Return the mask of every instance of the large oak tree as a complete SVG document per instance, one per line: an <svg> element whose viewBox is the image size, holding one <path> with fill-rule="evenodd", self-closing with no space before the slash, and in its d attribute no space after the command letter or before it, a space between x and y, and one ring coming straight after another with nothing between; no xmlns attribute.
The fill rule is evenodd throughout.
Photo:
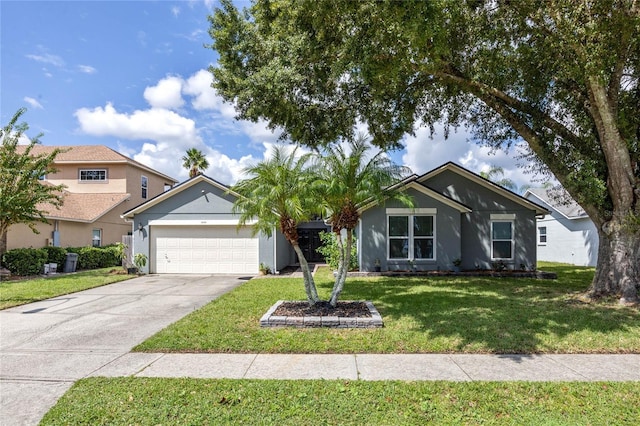
<svg viewBox="0 0 640 426"><path fill-rule="evenodd" d="M239 119L267 119L271 126L284 129L283 137L311 146L323 145L341 137L352 138L355 125L364 122L376 146L396 147L404 134L412 134L417 125L470 126L479 141L501 148L523 140L529 145L531 159L550 171L589 215L598 228L600 242L598 266L590 291L592 296L615 295L628 302L637 301L640 282L640 6L637 0L517 0L460 0L402 1L300 0L256 1L250 8L240 12L227 0L210 18L213 47L221 57L212 69L213 85L225 100L235 103Z"/></svg>

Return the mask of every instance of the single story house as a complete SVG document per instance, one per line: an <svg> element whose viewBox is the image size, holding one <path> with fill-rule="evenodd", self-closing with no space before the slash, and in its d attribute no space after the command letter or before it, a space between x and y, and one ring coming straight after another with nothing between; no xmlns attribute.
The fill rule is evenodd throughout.
<svg viewBox="0 0 640 426"><path fill-rule="evenodd" d="M525 192L524 197L545 207L550 210L550 214L543 218L539 218L537 222L537 256L539 260L559 262L580 266L596 266L597 262L599 243L599 238L596 226L583 209L572 199L566 193L558 199L549 190L542 188L533 188Z"/></svg>
<svg viewBox="0 0 640 426"><path fill-rule="evenodd" d="M415 207L407 208L392 200L380 205L368 205L361 208L361 220L356 233L361 271L374 271L378 265L383 270L451 270L455 259L460 259L462 269L490 269L498 263L509 269L530 268L536 266L536 218L547 214L548 210L456 164L450 162L421 176L413 175L397 185L398 190L406 190L414 199ZM251 224L238 228L238 217L231 212L235 196L226 186L205 175L199 175L124 213L123 217L133 223L134 253L143 253L148 256L147 271L153 273L217 273L256 274L261 263L277 271L296 262L295 254L289 244L278 231L271 236L253 234ZM319 242L318 232L330 229L320 220L300 226L301 245L312 257Z"/></svg>

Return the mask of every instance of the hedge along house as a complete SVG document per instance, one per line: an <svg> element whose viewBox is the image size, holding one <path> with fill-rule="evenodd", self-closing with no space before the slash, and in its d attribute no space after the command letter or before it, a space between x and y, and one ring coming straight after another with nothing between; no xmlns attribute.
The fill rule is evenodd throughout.
<svg viewBox="0 0 640 426"><path fill-rule="evenodd" d="M464 270L503 268L512 269L534 268L536 264L536 218L550 213L546 209L454 163L449 162L421 176L411 176L399 185L399 189L407 191L414 199L414 208L407 208L395 201L389 201L382 205L370 205L361 209L361 219L358 231L358 247L360 271L373 271L379 264L381 271L406 270L453 270L455 260L461 260L460 267Z"/></svg>
<svg viewBox="0 0 640 426"><path fill-rule="evenodd" d="M232 208L237 195L229 191L229 187L205 175L199 175L124 213L122 217L132 222L134 253L143 253L149 258L144 272L157 273L175 273L214 274L221 273L254 275L258 273L260 264L267 265L271 270L278 271L296 262L293 250L282 234L275 230L270 238L260 233L254 236L252 222L238 228L238 215L233 215ZM323 223L310 222L301 226L301 248L312 254L318 229L328 229Z"/></svg>

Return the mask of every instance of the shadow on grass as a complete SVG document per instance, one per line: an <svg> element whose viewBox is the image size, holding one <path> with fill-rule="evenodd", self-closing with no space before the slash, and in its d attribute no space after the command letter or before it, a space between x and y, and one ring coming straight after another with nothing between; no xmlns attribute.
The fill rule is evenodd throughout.
<svg viewBox="0 0 640 426"><path fill-rule="evenodd" d="M445 278L401 278L373 280L353 279L345 286L344 298L369 298L374 301L387 327L394 327L394 321L409 324L412 332L423 332L426 339L441 339L448 342L443 351L508 353L566 352L638 352L638 345L631 342L640 338L640 315L637 308L624 308L612 305L593 305L580 302L578 295L586 290L591 280L593 269L558 268L559 281L543 281L527 279Z"/></svg>

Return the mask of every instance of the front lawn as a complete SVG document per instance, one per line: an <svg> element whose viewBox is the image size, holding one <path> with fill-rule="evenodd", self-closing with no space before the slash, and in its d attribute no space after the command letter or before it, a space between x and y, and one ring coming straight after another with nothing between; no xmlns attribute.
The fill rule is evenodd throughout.
<svg viewBox="0 0 640 426"><path fill-rule="evenodd" d="M259 319L277 299L303 300L304 293L301 279L285 278L254 279L165 329L141 344L134 350L154 352L314 353L631 353L640 353L640 310L636 307L623 307L614 303L585 303L579 295L588 288L594 269L548 264L540 268L558 274L558 280L547 280L467 277L349 278L341 300L372 300L382 316L386 327L380 329L264 329L259 327ZM326 267L315 276L322 296L327 298L333 282Z"/></svg>
<svg viewBox="0 0 640 426"><path fill-rule="evenodd" d="M230 380L131 378L89 378L77 382L43 418L41 425L96 424L110 425L209 424L339 425L454 424L501 424L528 425L551 424L557 425L598 424L637 425L640 402L640 382L616 383L572 383L482 382L461 383L443 382L382 382L307 380Z"/></svg>
<svg viewBox="0 0 640 426"><path fill-rule="evenodd" d="M129 279L133 277L129 275L112 273L111 271L121 271L121 269L111 268L98 269L79 272L72 274L57 275L43 278L26 279L17 281L4 281L0 282L0 309L4 309L84 290Z"/></svg>

